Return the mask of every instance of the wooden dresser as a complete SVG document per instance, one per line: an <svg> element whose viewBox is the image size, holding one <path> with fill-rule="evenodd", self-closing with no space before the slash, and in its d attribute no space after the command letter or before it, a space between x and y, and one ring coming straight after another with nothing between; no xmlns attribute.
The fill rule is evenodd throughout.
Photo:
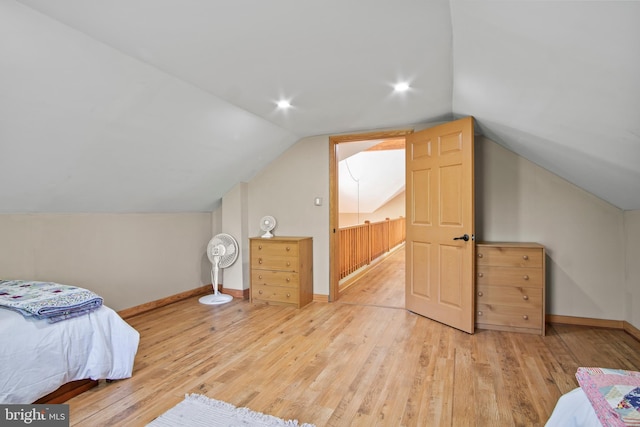
<svg viewBox="0 0 640 427"><path fill-rule="evenodd" d="M480 329L494 329L508 331L522 332L545 335L545 247L536 243L477 243L476 248L476 327Z"/></svg>
<svg viewBox="0 0 640 427"><path fill-rule="evenodd" d="M250 289L251 302L264 302L272 304L289 305L300 308L313 301L313 270L312 265L313 253L311 237L275 237L266 239L258 237L250 239L250 264L251 276Z"/></svg>

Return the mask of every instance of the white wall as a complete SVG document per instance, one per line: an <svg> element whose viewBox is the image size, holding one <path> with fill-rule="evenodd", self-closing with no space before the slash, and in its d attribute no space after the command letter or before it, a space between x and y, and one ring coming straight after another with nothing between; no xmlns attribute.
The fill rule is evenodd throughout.
<svg viewBox="0 0 640 427"><path fill-rule="evenodd" d="M224 288L238 290L248 289L250 285L249 274L249 256L248 233L248 223L247 219L248 211L248 184L243 182L238 184L223 197L222 206L221 208L222 212L221 232L229 234L235 238L238 242L239 252L238 258L233 265L223 270L220 274L220 283L223 283Z"/></svg>
<svg viewBox="0 0 640 427"><path fill-rule="evenodd" d="M370 213L339 213L339 227L345 227L362 224L366 221L375 222L383 221L387 218L394 219L401 217L406 217L405 212L406 208L405 203L405 191L399 194L375 211Z"/></svg>
<svg viewBox="0 0 640 427"><path fill-rule="evenodd" d="M313 240L313 258L314 294L329 295L329 289L329 156L329 145L327 136L305 138L301 140L263 170L249 182L249 237L260 236L259 219L267 214L276 217L277 225L273 234L283 236L311 236ZM323 206L314 206L314 197L322 197Z"/></svg>
<svg viewBox="0 0 640 427"><path fill-rule="evenodd" d="M637 328L640 328L640 228L640 210L624 212L625 226L625 230L624 234L626 253L626 288L623 297L625 302L626 320Z"/></svg>
<svg viewBox="0 0 640 427"><path fill-rule="evenodd" d="M623 211L588 193L506 149L486 138L476 137L476 232L479 240L500 241L528 241L541 243L547 247L547 313L572 316L618 320L624 320L625 280L625 249L623 236L624 216Z"/></svg>
<svg viewBox="0 0 640 427"><path fill-rule="evenodd" d="M0 215L0 278L52 281L85 287L103 296L105 304L116 310L121 310L199 287L210 282L209 273L210 264L206 256L206 245L211 236L211 213L187 213L183 214L14 214Z"/></svg>

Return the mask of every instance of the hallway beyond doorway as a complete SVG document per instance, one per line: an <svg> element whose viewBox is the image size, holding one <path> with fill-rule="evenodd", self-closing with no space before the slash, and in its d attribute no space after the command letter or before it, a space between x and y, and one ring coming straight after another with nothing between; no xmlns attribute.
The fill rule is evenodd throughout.
<svg viewBox="0 0 640 427"><path fill-rule="evenodd" d="M405 247L403 245L372 268L356 282L347 288L341 295L337 303L376 306L381 307L398 308L405 309Z"/></svg>

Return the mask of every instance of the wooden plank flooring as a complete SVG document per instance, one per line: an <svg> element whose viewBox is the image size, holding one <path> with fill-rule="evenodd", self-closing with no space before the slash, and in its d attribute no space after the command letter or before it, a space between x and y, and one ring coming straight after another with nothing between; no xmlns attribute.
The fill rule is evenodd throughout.
<svg viewBox="0 0 640 427"><path fill-rule="evenodd" d="M640 370L640 343L623 331L550 324L545 337L495 331L482 331L469 335L399 308L389 291L402 273L390 258L334 303L312 303L302 309L254 304L242 299L220 306L201 305L195 297L130 318L128 322L141 333L141 341L132 378L100 385L68 401L72 426L143 426L182 400L186 393L197 393L284 418L326 426L542 426L550 415L559 396L578 386L573 374L580 365Z"/></svg>
<svg viewBox="0 0 640 427"><path fill-rule="evenodd" d="M362 277L357 282L346 289L340 296L339 302L347 304L373 305L386 307L401 308L405 307L404 295L405 281L405 251L403 246L389 255L381 262L375 265Z"/></svg>

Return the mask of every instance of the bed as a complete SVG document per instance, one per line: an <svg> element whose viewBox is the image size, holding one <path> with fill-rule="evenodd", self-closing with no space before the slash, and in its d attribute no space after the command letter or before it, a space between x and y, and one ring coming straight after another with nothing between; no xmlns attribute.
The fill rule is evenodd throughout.
<svg viewBox="0 0 640 427"><path fill-rule="evenodd" d="M609 427L640 426L640 372L615 369L582 367L577 370L576 377L580 386L560 397L552 414L545 427Z"/></svg>
<svg viewBox="0 0 640 427"><path fill-rule="evenodd" d="M101 304L77 315L64 314L54 322L34 316L26 316L12 309L0 308L0 383L0 404L23 404L32 403L62 386L73 381L89 379L94 380L105 379L114 380L128 378L132 375L133 365L139 342L139 333L129 325L112 309Z"/></svg>

